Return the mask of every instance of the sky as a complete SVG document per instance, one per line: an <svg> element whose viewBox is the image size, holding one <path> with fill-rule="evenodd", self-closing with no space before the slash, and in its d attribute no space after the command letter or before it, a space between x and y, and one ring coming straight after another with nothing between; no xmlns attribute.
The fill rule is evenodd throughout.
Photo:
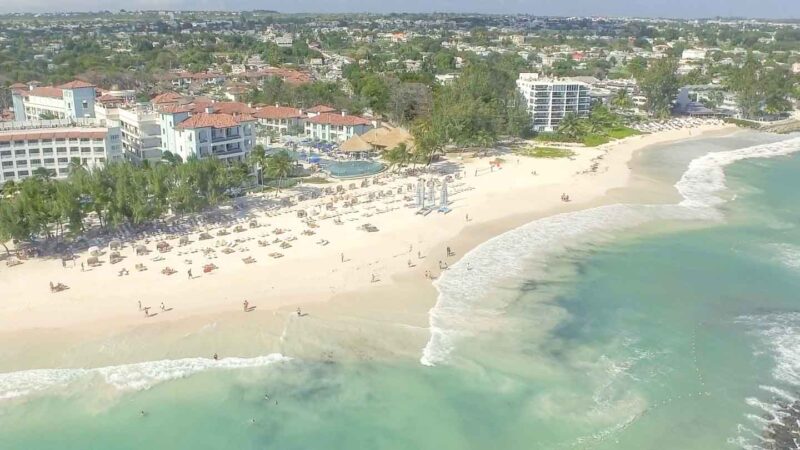
<svg viewBox="0 0 800 450"><path fill-rule="evenodd" d="M435 12L521 13L556 16L616 16L698 18L709 17L800 18L800 0L405 0L398 2L386 0L158 0L54 0L0 0L0 12L34 12L118 10L121 6L128 10L153 10L158 9L181 10L237 10L268 9L286 13L303 12L372 12L377 13L400 12Z"/></svg>

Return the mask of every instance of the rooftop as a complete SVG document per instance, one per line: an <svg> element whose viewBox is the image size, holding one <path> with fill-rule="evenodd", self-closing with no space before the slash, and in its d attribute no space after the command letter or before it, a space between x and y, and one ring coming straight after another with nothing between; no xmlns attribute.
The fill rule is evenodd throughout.
<svg viewBox="0 0 800 450"><path fill-rule="evenodd" d="M278 119L301 118L304 116L301 110L296 108L281 106L266 106L257 110L252 116L259 119Z"/></svg>
<svg viewBox="0 0 800 450"><path fill-rule="evenodd" d="M67 83L57 86L61 89L73 89L84 88L95 87L95 85L81 80L74 80Z"/></svg>
<svg viewBox="0 0 800 450"><path fill-rule="evenodd" d="M345 126L368 125L372 122L368 120L357 116L328 113L323 113L309 118L308 122L320 124L327 124L339 126Z"/></svg>
<svg viewBox="0 0 800 450"><path fill-rule="evenodd" d="M177 129L215 128L219 129L224 128L236 127L242 122L252 120L250 117L243 117L237 118L232 115L215 113L211 114L205 113L199 113L193 115L176 125Z"/></svg>

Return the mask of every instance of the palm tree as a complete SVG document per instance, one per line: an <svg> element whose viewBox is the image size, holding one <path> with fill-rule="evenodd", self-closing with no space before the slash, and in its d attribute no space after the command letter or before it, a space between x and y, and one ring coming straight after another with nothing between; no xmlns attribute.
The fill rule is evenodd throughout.
<svg viewBox="0 0 800 450"><path fill-rule="evenodd" d="M633 102L629 96L626 89L620 89L614 96L611 100L611 104L617 108L624 110L629 109L633 107Z"/></svg>
<svg viewBox="0 0 800 450"><path fill-rule="evenodd" d="M263 185L263 171L267 158L267 156L264 148L261 144L257 144L252 150L248 156L248 163L253 169L256 173L257 183L259 186Z"/></svg>
<svg viewBox="0 0 800 450"><path fill-rule="evenodd" d="M266 172L270 177L279 179L278 187L280 187L284 178L285 178L292 174L294 163L287 151L283 150L274 154L267 159L266 164Z"/></svg>
<svg viewBox="0 0 800 450"><path fill-rule="evenodd" d="M584 132L582 123L575 113L570 112L565 114L559 123L557 129L557 133L571 139L577 140Z"/></svg>
<svg viewBox="0 0 800 450"><path fill-rule="evenodd" d="M390 168L395 167L400 167L408 162L410 155L407 146L405 142L401 142L395 147L387 151L383 155L383 159L388 163Z"/></svg>

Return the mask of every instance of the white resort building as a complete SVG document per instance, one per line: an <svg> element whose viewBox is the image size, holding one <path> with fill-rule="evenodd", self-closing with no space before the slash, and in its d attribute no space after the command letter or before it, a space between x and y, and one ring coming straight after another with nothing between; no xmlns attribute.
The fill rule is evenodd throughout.
<svg viewBox="0 0 800 450"><path fill-rule="evenodd" d="M77 80L56 87L48 86L38 86L37 82L32 82L27 85L21 84L15 84L11 86L13 108L16 121L47 119L58 119L95 118L95 103L96 91L94 85Z"/></svg>
<svg viewBox="0 0 800 450"><path fill-rule="evenodd" d="M230 161L237 160L244 160L254 145L255 133L255 119L247 115L235 115L212 112L212 108L207 108L205 113L192 113L193 107L177 105L161 109L159 113L162 147L181 157L184 161L191 157L203 158L214 157Z"/></svg>
<svg viewBox="0 0 800 450"><path fill-rule="evenodd" d="M573 113L579 117L588 117L591 108L590 87L587 83L575 80L565 79L540 78L538 73L521 73L517 81L517 87L527 103L528 110L533 118L533 130L539 132L550 132L555 130L563 117L568 113Z"/></svg>
<svg viewBox="0 0 800 450"><path fill-rule="evenodd" d="M307 137L317 140L342 143L355 135L360 135L372 128L372 122L364 118L357 116L348 115L344 112L339 113L323 112L310 115L305 122L305 133Z"/></svg>
<svg viewBox="0 0 800 450"><path fill-rule="evenodd" d="M90 169L100 166L108 162L123 160L120 127L111 126L104 120L91 119L55 120L16 122L0 122L0 184L13 180L17 181L33 175L38 168L47 169L54 178L63 178L68 175L70 162L75 159L82 165Z"/></svg>

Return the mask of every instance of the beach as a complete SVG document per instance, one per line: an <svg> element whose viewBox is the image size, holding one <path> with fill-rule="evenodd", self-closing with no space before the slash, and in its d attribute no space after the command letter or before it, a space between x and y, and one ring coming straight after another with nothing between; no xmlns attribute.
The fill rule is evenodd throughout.
<svg viewBox="0 0 800 450"><path fill-rule="evenodd" d="M99 319L85 320L77 314L27 324L0 334L0 447L28 449L106 447L122 448L372 448L389 450L489 448L596 449L775 449L774 441L786 442L796 430L800 323L795 295L800 286L800 237L793 200L798 184L800 138L726 128L687 131L672 140L649 135L601 149L569 159L544 161L533 176L521 157L517 177L509 177L516 162L510 155L492 155L476 161L486 172L452 181L451 213L415 214L416 207L363 216L358 221L318 219L314 236L298 234L296 209L279 221L288 230L274 237L296 234L291 247L249 245L262 237L244 241L256 262L246 265L247 252L219 253L216 270L189 280L177 252L193 244L164 252L165 261L142 260L158 273L153 282L174 283L201 300L166 297L166 313L150 298L150 318L128 302ZM253 311L245 313L240 298L215 304L198 280L230 280L224 269L251 270L265 259L254 250L286 253L282 259L266 258L266 264L222 295L244 295ZM351 283L333 292L310 286L319 296L303 296L292 275L315 270L305 283L333 283L334 274ZM113 296L142 272L118 277L113 271L137 260L102 266ZM52 260L71 289L41 296L50 303L73 290L81 269L62 268ZM347 235L370 240L360 247L332 248ZM527 181L559 170L565 178L541 185ZM182 270L163 276L157 268L168 263ZM371 233L356 228L367 221L380 229ZM500 157L502 169L488 170L488 161ZM420 232L409 253L408 230ZM315 255L319 237L331 242ZM291 251L307 246L303 259ZM267 285L287 294L273 297ZM375 202L363 202L363 215Z"/></svg>
<svg viewBox="0 0 800 450"><path fill-rule="evenodd" d="M172 357L209 356L215 352L227 355L252 356L263 354L265 349L285 352L281 337L291 322L301 319L320 328L314 332L324 333L326 318L335 323L359 318L368 327L385 324L387 340L374 346L371 357L400 353L413 357L427 340L427 312L435 301L436 292L426 272L434 279L470 249L488 239L537 218L618 201L613 192L631 183L630 161L638 151L650 146L698 136L732 133L731 126L707 125L696 128L666 131L633 137L596 148L578 148L573 158L543 159L504 154L498 167L489 169L496 156L467 158L450 154L443 165L456 165L463 177L451 186L461 186L461 193L451 187L451 212L420 215L396 198L374 208L358 206L337 225L332 219L315 221L312 229L293 212L270 216L253 207L239 223L244 231L234 233L234 226L222 227L230 234L203 241L197 240L202 228L186 234L191 244L179 246L179 235L172 236L170 252L156 252L156 241L123 243L120 263L108 264L109 248L102 248L104 264L91 268L86 264L88 252L63 268L60 259L31 259L18 266L0 268L4 299L0 306L0 335L7 344L0 352L2 370L16 370L60 364L99 366L162 357L168 353L149 346L132 346L127 352L96 352L89 343L124 336L145 341L152 335ZM211 323L258 329L256 336L237 331L229 339L211 345L201 339L182 350L170 343L186 332ZM325 347L309 337L309 343L287 349L304 356L324 357ZM648 202L670 194L647 192L646 181L636 180ZM379 188L388 190L413 182L402 178ZM53 294L48 288L49 282L65 284L69 289ZM58 349L74 351L78 347L86 355L64 358ZM135 255L138 244L148 246L149 255ZM333 335L358 334L344 326ZM381 231L367 232L360 228L367 222ZM219 268L204 274L203 265L212 264ZM164 267L174 268L176 274L163 275ZM215 248L209 257L203 254L203 248ZM137 263L148 267L145 271L135 270ZM243 313L244 300L253 311ZM561 201L561 194L569 194L570 202ZM249 228L250 221L257 221L258 228ZM130 275L118 275L124 267ZM220 251L231 246L230 255ZM269 257L278 251L283 257ZM254 258L248 265L243 258Z"/></svg>

